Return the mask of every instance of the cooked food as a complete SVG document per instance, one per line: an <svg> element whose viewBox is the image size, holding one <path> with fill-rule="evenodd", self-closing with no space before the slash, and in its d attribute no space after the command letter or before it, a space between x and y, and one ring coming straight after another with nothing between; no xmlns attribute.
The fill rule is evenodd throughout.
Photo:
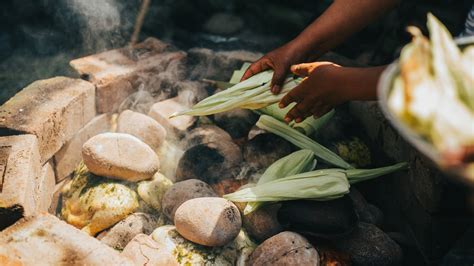
<svg viewBox="0 0 474 266"><path fill-rule="evenodd" d="M62 217L69 223L76 227L81 229L90 235L95 235L99 232L110 227L121 220L125 218L139 207L138 198L136 192L129 187L123 182L116 180L100 177L90 173L85 165L81 163L76 170L73 178L69 183L65 185L62 191L63 203L61 213Z"/></svg>
<svg viewBox="0 0 474 266"><path fill-rule="evenodd" d="M464 52L459 49L448 31L441 22L432 15L428 14L428 26L430 34L430 39L425 37L418 28L412 27L408 29L413 36L412 42L405 46L402 51L400 61L400 74L394 81L388 102L389 109L397 115L406 124L433 144L439 152L455 151L467 146L474 145L474 65L473 46L466 48Z"/></svg>

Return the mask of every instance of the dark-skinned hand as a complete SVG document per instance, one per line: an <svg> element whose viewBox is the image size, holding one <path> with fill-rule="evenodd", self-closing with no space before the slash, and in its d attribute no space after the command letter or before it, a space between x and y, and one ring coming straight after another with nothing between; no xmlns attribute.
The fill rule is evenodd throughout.
<svg viewBox="0 0 474 266"><path fill-rule="evenodd" d="M286 123L294 120L300 122L312 115L316 117L320 117L331 110L331 109L347 100L345 90L338 85L338 80L343 68L336 64L329 62L315 62L296 65L291 66L291 71L296 75L304 77L304 80L296 87L289 92L280 102L279 107L284 108L293 102L297 103L288 113L285 118Z"/></svg>
<svg viewBox="0 0 474 266"><path fill-rule="evenodd" d="M291 65L298 64L304 62L307 56L301 50L296 47L296 44L290 42L268 53L259 59L255 62L251 64L242 77L242 81L256 74L269 69L275 70L273 76L271 83L271 89L272 93L277 94L280 92L284 81L290 70Z"/></svg>

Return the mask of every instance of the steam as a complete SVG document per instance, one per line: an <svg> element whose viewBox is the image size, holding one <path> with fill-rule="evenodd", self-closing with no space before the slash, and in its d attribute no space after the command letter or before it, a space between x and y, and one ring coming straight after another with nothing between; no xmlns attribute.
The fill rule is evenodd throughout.
<svg viewBox="0 0 474 266"><path fill-rule="evenodd" d="M78 13L82 15L85 19L88 31L92 33L96 33L102 31L112 31L116 29L120 26L120 14L117 5L116 1L112 0L103 0L99 1L95 0L70 0L70 4L69 7L73 9Z"/></svg>
<svg viewBox="0 0 474 266"><path fill-rule="evenodd" d="M65 24L72 24L72 29L75 25L79 27L79 34L82 40L82 48L88 51L95 52L124 45L130 36L132 31L133 19L136 14L132 12L127 7L115 0L62 0L58 2L50 2L49 6L56 8L56 16L60 18L61 22ZM139 6L137 1L136 6Z"/></svg>

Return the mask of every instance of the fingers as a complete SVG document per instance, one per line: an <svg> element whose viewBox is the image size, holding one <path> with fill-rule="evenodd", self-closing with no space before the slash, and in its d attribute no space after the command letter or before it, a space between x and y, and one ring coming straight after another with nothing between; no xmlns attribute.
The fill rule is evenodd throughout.
<svg viewBox="0 0 474 266"><path fill-rule="evenodd" d="M297 94L293 92L296 88L287 93L282 99L281 99L279 104L279 108L284 108L286 107L293 102L297 102L298 101Z"/></svg>
<svg viewBox="0 0 474 266"><path fill-rule="evenodd" d="M285 117L285 121L288 123L292 121L293 120L298 123L303 121L305 118L309 116L307 111L302 103L298 103L287 113Z"/></svg>
<svg viewBox="0 0 474 266"><path fill-rule="evenodd" d="M271 68L270 60L267 58L263 57L251 64L244 74L241 79L241 81L243 81L249 78L254 75Z"/></svg>
<svg viewBox="0 0 474 266"><path fill-rule="evenodd" d="M275 67L274 70L274 72L271 83L271 91L273 94L277 94L280 93L283 84L285 80L287 75L287 71L285 68L281 67Z"/></svg>
<svg viewBox="0 0 474 266"><path fill-rule="evenodd" d="M301 83L291 90L280 100L279 105L280 108L284 108L287 107L290 103L295 102L301 102L301 100L305 99L309 90L306 80L303 80Z"/></svg>
<svg viewBox="0 0 474 266"><path fill-rule="evenodd" d="M294 74L302 77L306 77L310 75L311 73L320 67L324 66L328 67L340 67L340 66L331 62L324 61L320 61L318 62L305 63L294 65L292 65L290 69Z"/></svg>
<svg viewBox="0 0 474 266"><path fill-rule="evenodd" d="M293 74L303 77L307 77L311 72L313 68L312 65L315 63L301 63L303 64L292 65L290 69Z"/></svg>

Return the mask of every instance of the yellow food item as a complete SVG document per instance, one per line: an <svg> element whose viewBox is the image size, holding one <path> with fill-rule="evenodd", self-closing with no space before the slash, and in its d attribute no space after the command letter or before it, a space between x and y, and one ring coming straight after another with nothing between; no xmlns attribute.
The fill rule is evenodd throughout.
<svg viewBox="0 0 474 266"><path fill-rule="evenodd" d="M474 56L473 47L467 47L464 53L458 48L449 32L433 15L428 14L428 24L431 40L424 37L419 29L411 26L408 30L413 36L412 42L404 47L400 59L400 76L395 78L388 103L390 109L412 128L433 143L437 150L442 151L457 150L465 146L474 145Z"/></svg>
<svg viewBox="0 0 474 266"><path fill-rule="evenodd" d="M81 229L90 235L95 235L99 232L110 227L121 220L125 218L139 207L138 198L137 193L122 182L93 175L88 170L82 163L76 170L73 179L69 183L65 185L62 191L63 203L61 214L64 220L76 227Z"/></svg>

